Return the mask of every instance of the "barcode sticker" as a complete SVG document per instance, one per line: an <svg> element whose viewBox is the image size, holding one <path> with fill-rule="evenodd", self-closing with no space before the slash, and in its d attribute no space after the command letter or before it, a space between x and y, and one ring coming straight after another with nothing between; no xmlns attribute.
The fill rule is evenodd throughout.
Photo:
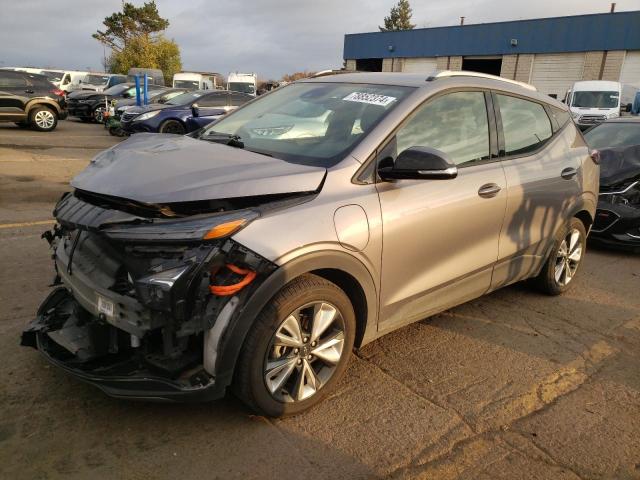
<svg viewBox="0 0 640 480"><path fill-rule="evenodd" d="M383 95L361 92L354 92L343 98L344 101L347 101L363 103L381 106L387 106L397 99L393 97Z"/></svg>

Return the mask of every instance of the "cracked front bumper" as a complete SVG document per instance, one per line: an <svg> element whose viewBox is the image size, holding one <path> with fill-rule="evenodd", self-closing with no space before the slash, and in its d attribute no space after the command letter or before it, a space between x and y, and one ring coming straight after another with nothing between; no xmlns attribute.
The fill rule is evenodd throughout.
<svg viewBox="0 0 640 480"><path fill-rule="evenodd" d="M22 335L21 344L35 348L52 364L83 381L99 388L107 394L116 398L139 399L154 401L180 402L191 401L195 402L215 400L224 396L225 387L215 382L215 378L201 371L175 379L160 374L144 366L143 358L113 353L92 361L81 361L81 357L91 354L82 349L96 332L92 332L73 316L78 316L78 305L71 294L64 288L59 288L50 293L39 309L36 319L32 321ZM67 317L64 308L65 304L73 309L73 313ZM76 345L75 355L69 351L70 344ZM60 329L61 324L70 325L66 328ZM61 330L66 332L60 335Z"/></svg>

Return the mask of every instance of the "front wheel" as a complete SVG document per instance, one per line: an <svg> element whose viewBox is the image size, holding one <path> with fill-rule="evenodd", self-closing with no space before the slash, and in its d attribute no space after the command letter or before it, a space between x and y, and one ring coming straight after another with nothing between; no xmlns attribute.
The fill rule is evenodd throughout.
<svg viewBox="0 0 640 480"><path fill-rule="evenodd" d="M568 226L562 229L556 236L553 248L541 272L535 280L540 290L550 295L559 295L568 289L572 283L580 268L583 260L586 249L586 232L584 224L578 218L573 218Z"/></svg>
<svg viewBox="0 0 640 480"><path fill-rule="evenodd" d="M93 111L93 120L98 123L104 123L105 116L105 112L106 110L104 106L97 106Z"/></svg>
<svg viewBox="0 0 640 480"><path fill-rule="evenodd" d="M355 338L355 314L349 298L338 286L318 276L308 274L297 278L283 288L262 311L245 341L238 364L234 385L236 393L249 407L262 414L277 417L296 414L316 404L329 394L346 369Z"/></svg>
<svg viewBox="0 0 640 480"><path fill-rule="evenodd" d="M167 120L160 125L159 132L164 133L182 135L186 134L186 129L182 123L176 120Z"/></svg>

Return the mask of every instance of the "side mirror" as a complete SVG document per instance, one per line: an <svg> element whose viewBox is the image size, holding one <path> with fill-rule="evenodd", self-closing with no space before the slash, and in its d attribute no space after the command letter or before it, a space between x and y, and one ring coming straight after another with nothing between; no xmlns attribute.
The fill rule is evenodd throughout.
<svg viewBox="0 0 640 480"><path fill-rule="evenodd" d="M192 114L194 117L198 117L200 112L199 111L199 107L197 103L194 103L191 108L192 110Z"/></svg>
<svg viewBox="0 0 640 480"><path fill-rule="evenodd" d="M383 180L410 179L435 179L440 180L456 178L458 171L456 166L450 159L447 154L437 149L426 147L416 146L405 150L398 155L394 165L389 165L388 162L382 161L378 169L378 174Z"/></svg>

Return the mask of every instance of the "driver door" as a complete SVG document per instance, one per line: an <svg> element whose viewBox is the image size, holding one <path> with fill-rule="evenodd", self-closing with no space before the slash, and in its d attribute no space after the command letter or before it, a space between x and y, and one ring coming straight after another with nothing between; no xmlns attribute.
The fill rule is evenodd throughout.
<svg viewBox="0 0 640 480"><path fill-rule="evenodd" d="M388 163L405 149L417 146L436 148L446 153L458 167L457 178L445 180L400 180L377 183L382 215L383 241L379 330L388 330L415 321L481 295L490 288L493 268L498 256L498 243L506 206L506 181L502 165L497 159L497 140L491 108L491 97L482 91L458 91L431 98L410 115L379 153L377 161Z"/></svg>

